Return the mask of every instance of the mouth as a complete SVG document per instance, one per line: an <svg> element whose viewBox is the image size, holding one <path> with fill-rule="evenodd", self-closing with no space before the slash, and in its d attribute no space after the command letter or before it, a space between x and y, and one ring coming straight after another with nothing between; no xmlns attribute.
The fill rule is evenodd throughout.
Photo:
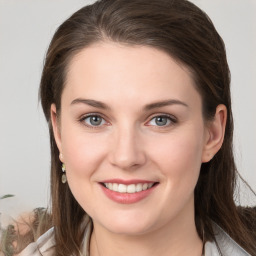
<svg viewBox="0 0 256 256"><path fill-rule="evenodd" d="M120 183L104 182L100 183L100 184L109 190L120 193L127 193L131 194L136 193L147 190L158 184L158 182L137 183L131 184L125 185L127 184Z"/></svg>
<svg viewBox="0 0 256 256"><path fill-rule="evenodd" d="M115 202L123 204L130 204L138 202L149 196L155 189L159 183L160 182L156 182L147 180L127 180L118 179L114 179L110 180L106 180L98 183L107 197Z"/></svg>

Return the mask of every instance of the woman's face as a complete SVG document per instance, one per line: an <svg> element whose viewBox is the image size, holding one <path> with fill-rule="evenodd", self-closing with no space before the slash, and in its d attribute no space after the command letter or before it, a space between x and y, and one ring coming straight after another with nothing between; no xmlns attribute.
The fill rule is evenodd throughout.
<svg viewBox="0 0 256 256"><path fill-rule="evenodd" d="M55 105L52 106L52 119L57 145L63 156L62 160L65 164L68 183L74 196L81 206L93 219L94 225L119 234L140 234L152 231L173 223L184 224L194 218L194 189L198 179L201 163L207 159L205 150L209 135L202 116L202 102L188 70L162 51L147 46L126 46L115 43L99 43L86 48L76 55L70 64L65 87L62 94L60 120L56 123L55 116Z"/></svg>

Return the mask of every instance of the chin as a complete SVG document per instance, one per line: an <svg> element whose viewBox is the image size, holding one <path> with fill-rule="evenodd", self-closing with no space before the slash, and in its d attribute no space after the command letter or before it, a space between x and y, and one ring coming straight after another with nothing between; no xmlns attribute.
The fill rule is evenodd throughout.
<svg viewBox="0 0 256 256"><path fill-rule="evenodd" d="M131 216L124 215L119 217L113 216L112 217L110 221L106 219L106 222L100 224L103 226L109 231L116 234L125 235L137 235L144 234L150 232L150 230L152 230L155 223L151 217L151 221L142 214L139 217Z"/></svg>
<svg viewBox="0 0 256 256"><path fill-rule="evenodd" d="M107 229L111 232L116 234L123 235L134 236L144 234L150 231L147 229L149 228L137 225L114 225L116 226L111 226Z"/></svg>

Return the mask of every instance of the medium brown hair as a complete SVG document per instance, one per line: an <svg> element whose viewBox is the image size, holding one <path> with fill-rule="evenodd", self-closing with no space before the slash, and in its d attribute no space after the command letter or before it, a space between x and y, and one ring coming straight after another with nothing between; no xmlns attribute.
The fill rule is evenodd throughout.
<svg viewBox="0 0 256 256"><path fill-rule="evenodd" d="M255 213L242 209L238 210L234 202L234 193L236 185L237 172L233 155L233 123L230 94L230 74L223 41L208 16L201 10L189 1L181 0L102 0L81 9L75 13L58 28L50 44L47 54L41 80L40 95L43 109L49 125L51 150L51 187L53 224L55 228L56 256L73 255L79 255L79 251L82 241L84 231L80 227L86 213L77 202L70 191L68 184L62 185L61 180L61 163L59 159L59 152L54 139L50 115L50 107L52 103L56 104L57 114L60 113L62 92L65 85L67 71L71 60L78 52L92 44L98 42L111 41L131 45L142 45L156 48L165 52L182 64L189 68L192 73L196 88L202 97L204 119L209 122L215 115L216 107L220 104L224 104L227 108L227 121L224 141L222 147L210 162L202 164L199 179L195 189L195 218L196 226L199 236L203 239L213 241L214 237L212 226L212 220L220 226L238 243L252 255L256 256L255 227L246 225Z"/></svg>

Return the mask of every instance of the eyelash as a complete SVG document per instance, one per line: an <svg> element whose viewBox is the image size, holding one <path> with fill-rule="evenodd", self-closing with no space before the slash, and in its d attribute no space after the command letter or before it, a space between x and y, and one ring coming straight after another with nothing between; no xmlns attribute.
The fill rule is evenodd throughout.
<svg viewBox="0 0 256 256"><path fill-rule="evenodd" d="M174 116L166 114L160 114L152 117L149 122L158 117L167 118L170 123L169 125L159 126L156 125L157 129L162 129L167 128L176 124L177 123L177 119ZM98 126L89 125L85 123L85 121L87 118L94 117L98 117L102 118L107 124L107 121L105 121L104 117L97 113L91 113L84 116L80 119L79 118L79 122L83 123L85 126L91 129L99 129L103 126L102 125ZM149 126L151 125L146 125Z"/></svg>

